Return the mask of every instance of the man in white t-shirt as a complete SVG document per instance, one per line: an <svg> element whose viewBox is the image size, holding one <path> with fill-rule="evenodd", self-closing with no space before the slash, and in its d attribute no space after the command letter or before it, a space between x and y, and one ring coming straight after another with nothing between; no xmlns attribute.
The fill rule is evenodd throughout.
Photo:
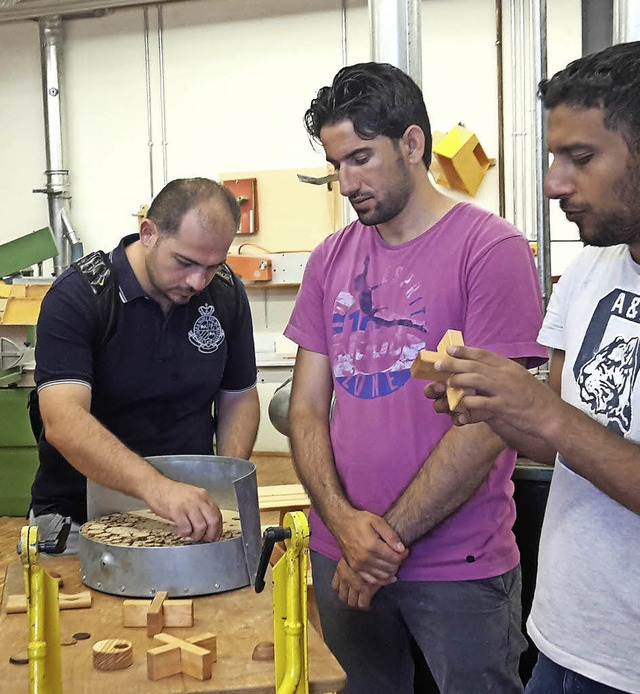
<svg viewBox="0 0 640 694"><path fill-rule="evenodd" d="M453 373L448 384L470 390L453 416L456 425L484 421L508 443L533 459L555 465L542 533L536 591L527 629L541 653L526 694L640 692L640 383L637 378L640 367L640 42L620 44L575 61L540 86L539 92L548 114L548 146L554 157L545 182L546 195L558 200L568 219L576 223L586 248L570 266L554 289L538 342L553 349L548 388L518 364L490 352L467 347L453 348L436 367ZM431 384L424 390L438 412L448 412L442 384Z"/></svg>

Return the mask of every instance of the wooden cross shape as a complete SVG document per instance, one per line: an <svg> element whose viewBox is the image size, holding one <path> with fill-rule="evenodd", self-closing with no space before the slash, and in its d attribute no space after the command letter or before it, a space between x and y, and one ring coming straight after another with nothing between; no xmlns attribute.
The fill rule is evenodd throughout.
<svg viewBox="0 0 640 694"><path fill-rule="evenodd" d="M156 680L178 674L185 674L202 681L212 677L212 663L217 661L216 635L207 632L184 640L165 633L159 633L153 638L164 643L164 645L147 650L147 671L148 679Z"/></svg>
<svg viewBox="0 0 640 694"><path fill-rule="evenodd" d="M435 362L447 356L447 347L454 345L464 345L463 337L461 332L456 330L447 330L437 347L437 352L426 350L421 350L411 366L411 375L415 378L444 383L446 382L450 374L449 372L436 371L434 367ZM449 409L453 412L464 395L464 390L455 388L447 387L446 392Z"/></svg>
<svg viewBox="0 0 640 694"><path fill-rule="evenodd" d="M193 599L183 599L167 600L167 591L158 591L152 601L144 600L124 600L123 605L123 626L128 627L147 627L147 636L151 637L161 632L166 627L192 627L194 622L193 607Z"/></svg>

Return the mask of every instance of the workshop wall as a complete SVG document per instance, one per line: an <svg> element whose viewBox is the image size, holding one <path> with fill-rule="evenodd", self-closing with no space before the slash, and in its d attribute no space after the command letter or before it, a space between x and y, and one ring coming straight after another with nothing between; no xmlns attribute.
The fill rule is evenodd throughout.
<svg viewBox="0 0 640 694"><path fill-rule="evenodd" d="M124 234L136 231L136 213L168 179L185 176L219 177L229 172L290 172L327 168L323 153L309 143L301 118L318 88L329 82L342 64L341 0L185 0L147 8L149 65L145 65L144 8L119 9L99 17L66 20L63 68L67 163L71 176L71 219L87 251L112 248ZM445 132L460 122L475 133L488 157L498 156L497 72L494 0L424 0L422 9L423 87L433 130ZM37 22L0 23L0 149L4 175L0 193L0 244L48 224L46 197L31 190L44 185L45 157ZM326 215L326 230L319 229L313 207L286 204L302 190L293 176L282 194L282 218L295 233L295 240L270 223L254 236L241 238L272 250L311 249L333 229L341 215ZM580 0L556 0L548 5L548 72L554 72L581 53ZM295 289L253 292L250 299L260 343L281 354L294 351L281 335L295 298ZM369 60L369 18L365 0L347 0L347 63ZM559 274L580 247L576 232L552 206L552 236L577 240L552 246L552 273ZM270 426L265 407L276 383L262 385L263 413L258 450L287 451L287 441ZM498 171L490 168L473 202L498 213ZM510 119L505 138L507 164L517 134L517 119ZM510 166L505 166L507 192L513 189ZM162 19L162 51L158 43L159 11ZM509 46L504 45L505 70L509 69ZM505 34L511 20L505 0ZM505 112L512 107L509 94L505 94ZM535 229L523 229L532 238Z"/></svg>
<svg viewBox="0 0 640 694"><path fill-rule="evenodd" d="M265 1L257 5L249 0L187 0L163 5L163 39L164 101L161 97L156 5L148 8L152 127L148 133L144 49L144 9L119 9L105 16L65 21L64 102L66 107L68 167L71 173L71 217L88 250L113 246L122 234L136 227L131 215L172 177L200 175L217 177L223 171L285 169L325 165L323 155L311 147L302 126L302 115L318 87L328 82L342 63L340 0ZM423 86L434 130L446 131L460 121L476 133L488 157L496 157L498 148L495 42L495 5L493 0L425 0L423 4ZM37 22L29 21L0 24L0 143L6 173L0 196L0 241L9 240L47 223L45 196L30 191L44 184L44 149ZM558 0L549 7L549 69L550 73L580 53L580 0ZM366 60L369 55L368 12L363 0L350 0L347 15L347 62ZM497 169L490 169L474 201L497 211ZM151 173L149 140L153 143ZM505 94L505 109L510 109L509 96Z"/></svg>

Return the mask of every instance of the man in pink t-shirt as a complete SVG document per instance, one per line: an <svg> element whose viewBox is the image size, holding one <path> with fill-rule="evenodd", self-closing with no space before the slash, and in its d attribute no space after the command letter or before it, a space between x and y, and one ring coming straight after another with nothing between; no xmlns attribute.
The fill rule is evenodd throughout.
<svg viewBox="0 0 640 694"><path fill-rule="evenodd" d="M531 367L543 362L548 354L535 341L541 322L541 299L532 255L525 238L505 220L467 203L457 203L434 188L428 176L431 151L430 125L420 90L408 76L390 65L370 63L343 68L330 86L321 89L304 117L309 135L320 141L359 219L325 240L311 254L295 308L284 334L299 345L289 414L294 465L312 500L311 542L314 585L325 639L347 672L349 694L408 694L413 691L412 638L422 650L441 692L523 692L517 664L526 644L521 632L519 553L511 529L515 515L511 477L516 456L486 424L462 429L451 427L449 417L436 414L423 396L424 383L411 379L410 366L421 349L435 350L446 329L461 330L468 345L489 349Z"/></svg>

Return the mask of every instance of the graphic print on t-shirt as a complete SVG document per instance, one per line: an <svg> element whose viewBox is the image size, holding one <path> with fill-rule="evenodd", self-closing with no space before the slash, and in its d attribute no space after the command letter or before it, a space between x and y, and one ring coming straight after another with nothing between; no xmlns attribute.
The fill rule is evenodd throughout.
<svg viewBox="0 0 640 694"><path fill-rule="evenodd" d="M201 316L195 322L193 328L189 331L188 336L190 343L197 347L199 352L209 354L216 351L224 339L224 332L219 320L214 314L215 307L206 304L197 308Z"/></svg>
<svg viewBox="0 0 640 694"><path fill-rule="evenodd" d="M640 323L640 296L617 288L600 300L594 312L573 368L581 399L594 415L607 420L607 427L622 435L629 431L632 417L631 397L639 367L639 348L638 327Z"/></svg>
<svg viewBox="0 0 640 694"><path fill-rule="evenodd" d="M426 348L425 337L427 330L425 323L426 310L418 281L400 267L389 267L376 282L371 281L369 268L370 260L368 256L364 260L362 272L354 277L348 289L339 292L335 300L332 321L333 347L335 351L334 373L337 383L354 396L361 399L371 399L388 395L403 386L410 379L410 367L420 350Z"/></svg>

